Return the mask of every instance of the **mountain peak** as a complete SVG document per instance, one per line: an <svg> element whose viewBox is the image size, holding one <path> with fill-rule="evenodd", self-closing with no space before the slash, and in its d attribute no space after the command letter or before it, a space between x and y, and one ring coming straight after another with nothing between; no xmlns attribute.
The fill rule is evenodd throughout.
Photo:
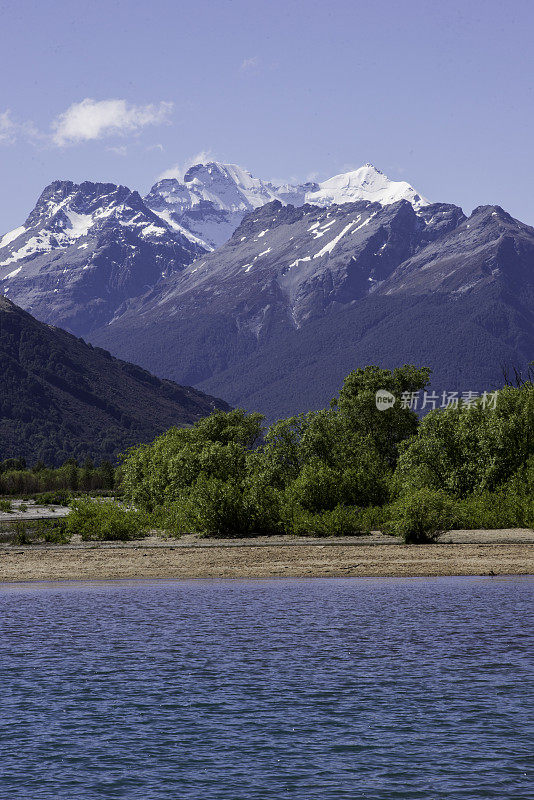
<svg viewBox="0 0 534 800"><path fill-rule="evenodd" d="M208 249L214 249L229 239L245 214L277 198L274 188L238 165L211 161L190 166L181 180L177 178L163 179L153 187L145 199L148 206L174 228L190 236Z"/></svg>
<svg viewBox="0 0 534 800"><path fill-rule="evenodd" d="M365 162L365 164L359 169L367 169L376 173L383 175L384 173L372 163L370 162Z"/></svg>
<svg viewBox="0 0 534 800"><path fill-rule="evenodd" d="M85 333L93 325L111 319L118 307L132 296L145 290L174 269L181 269L204 251L163 221L147 207L137 192L124 186L108 183L53 181L41 194L34 208L23 225L0 238L0 290L12 299L45 321L60 324L77 333Z"/></svg>
<svg viewBox="0 0 534 800"><path fill-rule="evenodd" d="M428 201L423 197L407 182L390 180L383 172L369 162L356 169L342 173L320 183L317 191L306 194L306 202L319 205L329 205L366 200L384 205L388 205L404 199L411 203L415 208L428 205Z"/></svg>
<svg viewBox="0 0 534 800"><path fill-rule="evenodd" d="M145 199L148 206L168 223L184 233L193 234L197 241L211 249L217 248L231 237L246 213L275 200L296 206L311 204L323 207L364 200L388 205L405 199L416 208L428 205L428 201L420 195L407 182L390 180L383 172L369 162L358 168L335 176L321 183L312 182L278 185L257 178L239 165L206 160L190 166L182 178L164 178L155 185Z"/></svg>

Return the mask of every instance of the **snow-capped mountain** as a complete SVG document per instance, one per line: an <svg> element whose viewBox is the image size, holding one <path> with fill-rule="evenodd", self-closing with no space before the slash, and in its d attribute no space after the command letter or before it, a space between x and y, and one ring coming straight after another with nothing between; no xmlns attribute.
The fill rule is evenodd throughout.
<svg viewBox="0 0 534 800"><path fill-rule="evenodd" d="M407 183L391 181L371 165L320 183L278 186L258 180L237 167L212 163L190 168L184 178L159 181L144 202L136 192L110 184L55 182L46 189L25 224L0 239L0 289L39 319L62 326L164 377L197 386L236 405L265 412L272 418L325 405L349 369L371 363L393 366L409 362L433 368L436 388L459 391L499 386L502 364L521 366L531 360L534 349L534 231L496 206L479 207L468 218L457 205L430 204Z"/></svg>
<svg viewBox="0 0 534 800"><path fill-rule="evenodd" d="M274 200L300 207L306 203L324 207L363 200L389 205L403 199L408 200L416 209L429 203L405 181L392 181L373 165L367 164L359 169L339 175L320 183L288 184L277 186L254 177L249 172L236 165L211 162L190 167L182 181L177 178L166 178L155 184L145 199L146 204L167 222L196 242L204 245L209 249L215 249L228 240L246 213Z"/></svg>
<svg viewBox="0 0 534 800"><path fill-rule="evenodd" d="M193 165L185 174L182 182L176 178L164 179L155 184L145 199L146 204L177 230L191 236L192 240L204 245L212 250L228 240L247 212L261 206L277 197L273 188L237 165L211 163Z"/></svg>
<svg viewBox="0 0 534 800"><path fill-rule="evenodd" d="M121 304L151 287L162 277L186 265L206 250L184 236L147 208L138 193L123 186L88 182L78 185L68 181L56 181L46 187L24 225L4 235L0 240L0 289L2 293L44 321L59 325L79 334L85 334L92 328L109 320Z"/></svg>
<svg viewBox="0 0 534 800"><path fill-rule="evenodd" d="M387 205L399 198L408 200L414 208L422 207L425 201L407 184L390 181L371 165L321 183L277 186L254 177L247 171L235 165L211 162L190 167L182 180L168 178L157 183L143 201L138 193L123 186L89 182L56 181L46 187L25 223L0 238L0 291L40 319L84 336L110 321L124 304L155 286L161 279L191 263L196 257L219 247L230 239L246 214L276 200L285 205L301 206L311 202L319 206L330 206L335 202L346 203L365 198Z"/></svg>
<svg viewBox="0 0 534 800"><path fill-rule="evenodd" d="M260 410L272 419L323 406L335 393L345 374L357 366L376 363L391 367L408 362L432 368L436 389L466 391L497 387L502 380L502 365L525 366L534 352L534 229L514 219L496 205L478 208L467 218L457 205L435 204L416 208L405 199L388 205L363 201L320 208L309 205L297 207L274 201L249 213L226 244L165 279L93 335L91 341L176 381L193 385L242 407Z"/></svg>
<svg viewBox="0 0 534 800"><path fill-rule="evenodd" d="M411 185L404 181L393 181L369 162L358 169L337 175L320 183L312 182L298 185L286 184L276 187L277 200L299 206L306 203L323 207L327 207L331 205L355 202L362 200L388 205L404 199L411 203L414 208L420 208L429 204L428 200L419 194Z"/></svg>
<svg viewBox="0 0 534 800"><path fill-rule="evenodd" d="M418 193L406 181L392 181L383 173L371 164L367 163L359 169L335 176L318 184L317 189L306 192L305 202L313 205L326 206L362 200L379 203L383 205L389 205L404 199L412 204L416 208L428 205L429 201Z"/></svg>

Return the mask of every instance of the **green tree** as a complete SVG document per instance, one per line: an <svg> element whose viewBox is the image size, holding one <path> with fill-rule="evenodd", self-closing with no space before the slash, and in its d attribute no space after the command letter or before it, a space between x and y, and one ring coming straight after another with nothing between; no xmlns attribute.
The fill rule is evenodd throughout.
<svg viewBox="0 0 534 800"><path fill-rule="evenodd" d="M431 412L424 417L416 434L402 446L394 480L397 492L404 493L423 488L445 491L461 497L483 491L492 491L507 481L534 453L534 385L526 384L519 388L506 387L498 392L495 408L479 400L467 408L460 406Z"/></svg>
<svg viewBox="0 0 534 800"><path fill-rule="evenodd" d="M99 470L102 488L105 489L111 490L114 488L115 480L115 476L113 467L111 463L107 460L102 462Z"/></svg>
<svg viewBox="0 0 534 800"><path fill-rule="evenodd" d="M333 405L346 420L349 429L371 438L379 454L393 467L397 462L399 444L416 433L418 425L418 418L414 411L402 404L402 397L423 390L429 382L430 372L428 368L419 368L409 365L391 370L370 366L352 371L345 380L338 399L333 401ZM380 390L385 390L394 395L396 401L392 407L381 411L376 406L376 393Z"/></svg>
<svg viewBox="0 0 534 800"><path fill-rule="evenodd" d="M133 448L125 455L122 466L122 485L126 498L142 508L153 510L159 506L178 500L201 476L218 480L238 482L245 480L247 469L247 455L259 440L262 430L261 424L263 419L261 414L248 414L240 409L227 412L218 411L187 428L173 428L158 438L151 444Z"/></svg>
<svg viewBox="0 0 534 800"><path fill-rule="evenodd" d="M73 491L77 491L79 484L79 471L75 461L73 464L72 461L66 465L66 476L67 488Z"/></svg>

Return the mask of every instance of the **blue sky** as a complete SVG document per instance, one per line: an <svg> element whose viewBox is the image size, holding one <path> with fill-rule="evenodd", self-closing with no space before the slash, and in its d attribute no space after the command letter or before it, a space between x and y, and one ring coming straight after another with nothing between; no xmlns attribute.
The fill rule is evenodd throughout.
<svg viewBox="0 0 534 800"><path fill-rule="evenodd" d="M206 150L214 159L239 163L261 178L279 180L325 178L370 161L393 178L407 180L430 199L457 203L467 211L482 203L498 203L522 220L534 224L534 161L532 155L534 108L534 3L517 0L509 5L491 0L467 2L323 0L155 0L147 2L116 0L0 0L0 234L22 223L43 187L55 178L120 182L145 192L164 171Z"/></svg>

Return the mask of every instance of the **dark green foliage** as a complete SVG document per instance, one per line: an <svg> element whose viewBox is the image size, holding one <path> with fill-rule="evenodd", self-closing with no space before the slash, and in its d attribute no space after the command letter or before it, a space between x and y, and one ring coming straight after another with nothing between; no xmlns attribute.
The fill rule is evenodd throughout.
<svg viewBox="0 0 534 800"><path fill-rule="evenodd" d="M43 465L38 469L15 469L11 468L12 461L0 462L0 495L32 496L41 503L50 504L67 504L71 493L90 493L113 490L116 482L113 468L109 462L104 462L99 466L95 466L90 462L86 462L83 468L78 466L70 460L60 467L53 468Z"/></svg>
<svg viewBox="0 0 534 800"><path fill-rule="evenodd" d="M226 481L238 482L244 479L246 472L247 455L260 437L262 417L258 414L248 415L240 409L228 412L216 412L187 429L174 428L156 439L152 445L144 445L131 449L126 456L122 468L122 485L126 498L136 505L150 511L177 500L192 487L200 476Z"/></svg>
<svg viewBox="0 0 534 800"><path fill-rule="evenodd" d="M281 421L271 427L260 446L262 416L238 410L214 413L188 429L172 429L149 445L143 445L128 451L121 469L121 483L126 499L136 506L157 515L161 525L177 534L191 532L214 536L241 536L263 533L304 532L324 535L338 531L361 532L360 508L385 502L388 497L388 484L396 457L398 443L415 431L418 419L414 413L399 406L384 412L377 411L375 397L377 389L388 388L396 392L415 391L426 384L429 371L406 367L392 372L371 367L353 373L348 377L339 396L329 409Z"/></svg>
<svg viewBox="0 0 534 800"><path fill-rule="evenodd" d="M12 511L12 505L11 501L4 499L0 499L0 511L6 513L8 513Z"/></svg>
<svg viewBox="0 0 534 800"><path fill-rule="evenodd" d="M26 460L22 458L21 459L17 458L18 459L7 459L3 461L0 461L0 475L8 471L22 471L26 469Z"/></svg>
<svg viewBox="0 0 534 800"><path fill-rule="evenodd" d="M13 537L12 538L12 543L16 545L22 545L31 544L32 542L31 533L30 535L29 527L26 522L22 521L14 521L12 524Z"/></svg>
<svg viewBox="0 0 534 800"><path fill-rule="evenodd" d="M459 529L475 529L480 528L491 529L514 528L534 528L534 494L528 495L522 492L515 492L506 486L494 492L485 492L468 496L454 501L454 518L450 528Z"/></svg>
<svg viewBox="0 0 534 800"><path fill-rule="evenodd" d="M264 481L280 489L295 493L295 500L302 502L310 510L330 509L340 503L362 505L383 502L387 495L387 484L391 470L370 436L366 436L352 426L350 418L334 407L327 410L284 420L272 426L266 434L264 448L250 456L249 467L254 475L261 475Z"/></svg>
<svg viewBox="0 0 534 800"><path fill-rule="evenodd" d="M1 531L3 541L9 541L13 544L17 545L46 543L61 544L69 543L70 535L67 528L67 522L65 518L59 519L33 520L16 520L9 522L2 523Z"/></svg>
<svg viewBox="0 0 534 800"><path fill-rule="evenodd" d="M69 542L71 534L68 527L66 518L54 520L40 520L31 523L34 535L43 542L57 544L64 544Z"/></svg>
<svg viewBox="0 0 534 800"><path fill-rule="evenodd" d="M362 515L360 509L338 505L330 510L324 510L319 513L312 513L293 503L288 503L283 512L284 532L299 536L314 536L318 537L329 536L343 536L364 534L370 532Z"/></svg>
<svg viewBox="0 0 534 800"><path fill-rule="evenodd" d="M247 506L242 488L234 483L201 474L187 492L185 492L180 501L174 504L172 518L174 532L179 533L196 532L203 535L223 538L228 537L240 537L248 534L250 526L247 511Z"/></svg>
<svg viewBox="0 0 534 800"><path fill-rule="evenodd" d="M41 505L56 505L67 506L69 503L71 498L71 494L68 490L58 489L58 490L39 493L34 496L36 502Z"/></svg>
<svg viewBox="0 0 534 800"><path fill-rule="evenodd" d="M262 434L262 416L238 410L215 413L187 429L172 428L149 445L141 445L128 451L119 472L125 499L132 507L79 500L68 522L69 529L89 538L131 538L155 527L177 536L188 533L219 537L285 534L308 536L356 535L377 529L400 537L407 543L432 542L441 533L452 528L477 528L528 527L534 525L534 389L532 384L501 390L495 408L479 402L470 407L433 412L419 422L415 414L398 403L383 412L376 408L375 393L383 388L398 396L424 387L429 371L406 366L392 372L372 367L350 373L339 395L328 409L279 421ZM93 466L85 464L77 478L82 487Z"/></svg>
<svg viewBox="0 0 534 800"><path fill-rule="evenodd" d="M393 468L397 462L399 444L417 432L418 420L416 414L400 402L403 394L422 391L429 382L430 369L418 369L413 366L406 365L392 371L374 366L358 369L350 373L345 380L336 404L340 414L347 420L347 427L353 432L358 432L363 436L370 437L381 457ZM384 411L379 411L376 406L376 392L380 390L387 390L397 398L395 405Z"/></svg>

